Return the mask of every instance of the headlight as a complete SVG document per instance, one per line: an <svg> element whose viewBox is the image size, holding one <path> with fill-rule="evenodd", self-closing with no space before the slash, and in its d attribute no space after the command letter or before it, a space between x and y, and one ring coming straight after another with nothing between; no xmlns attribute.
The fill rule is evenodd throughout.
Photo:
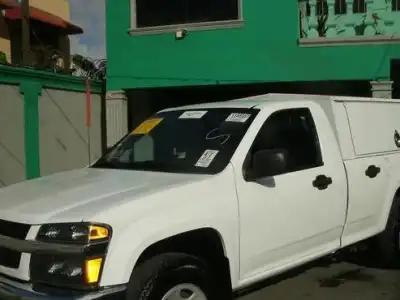
<svg viewBox="0 0 400 300"><path fill-rule="evenodd" d="M69 243L86 244L90 242L106 240L110 238L111 231L109 226L105 225L98 225L86 223L77 223L73 224L63 223L58 224L50 224L42 225L39 230L36 240L46 242L62 242Z"/></svg>
<svg viewBox="0 0 400 300"><path fill-rule="evenodd" d="M31 281L35 284L41 283L48 285L81 289L92 289L98 287L105 258L111 236L111 227L103 224L77 223L63 223L59 224L48 224L41 226L37 235L36 240L48 243L73 244L84 249L80 254L56 254L32 254L30 265L30 273Z"/></svg>

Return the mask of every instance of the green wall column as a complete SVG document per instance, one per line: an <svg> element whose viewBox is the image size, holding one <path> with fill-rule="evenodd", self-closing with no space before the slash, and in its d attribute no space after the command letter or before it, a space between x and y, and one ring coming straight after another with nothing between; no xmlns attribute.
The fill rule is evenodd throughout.
<svg viewBox="0 0 400 300"><path fill-rule="evenodd" d="M24 106L24 130L25 152L25 161L26 179L32 179L40 176L40 160L39 137L39 98L41 95L42 86L39 82L29 81L25 81L21 83L19 90L23 98Z"/></svg>

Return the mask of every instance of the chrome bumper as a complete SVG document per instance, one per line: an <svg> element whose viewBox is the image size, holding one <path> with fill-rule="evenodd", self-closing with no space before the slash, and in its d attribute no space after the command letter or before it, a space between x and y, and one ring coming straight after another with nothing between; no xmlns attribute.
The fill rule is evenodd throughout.
<svg viewBox="0 0 400 300"><path fill-rule="evenodd" d="M28 283L22 283L0 276L0 300L72 300L80 300L109 299L124 299L124 294L126 289L126 285L120 285L116 286L106 287L99 291L93 292L79 293L71 291L71 292L64 290L54 293L49 294L36 292L32 289L32 285Z"/></svg>

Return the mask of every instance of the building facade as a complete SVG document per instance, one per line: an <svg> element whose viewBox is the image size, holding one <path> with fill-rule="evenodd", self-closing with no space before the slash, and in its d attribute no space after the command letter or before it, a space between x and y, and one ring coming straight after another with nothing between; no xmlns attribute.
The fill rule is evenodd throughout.
<svg viewBox="0 0 400 300"><path fill-rule="evenodd" d="M70 13L68 0L30 0L31 38L31 61L33 65L46 66L46 60L51 59L51 56L56 53L61 54L64 58L66 65L69 65L70 49L68 36L72 34L79 34L83 32L82 28L70 23ZM0 0L0 51L6 54L8 62L16 65L21 64L22 57L21 24L22 11L20 1L14 0Z"/></svg>
<svg viewBox="0 0 400 300"><path fill-rule="evenodd" d="M400 57L400 0L305 0L295 1L235 0L205 1L182 0L162 3L158 1L144 0L119 0L117 6L115 1L107 0L107 30L108 90L116 95L123 91L137 111L130 114L146 115L165 104L168 99L175 99L173 105L184 103L188 101L221 100L238 95L256 94L270 91L316 93L392 97L393 79L397 74L394 62ZM148 109L146 113L137 113L139 106L141 111Z"/></svg>

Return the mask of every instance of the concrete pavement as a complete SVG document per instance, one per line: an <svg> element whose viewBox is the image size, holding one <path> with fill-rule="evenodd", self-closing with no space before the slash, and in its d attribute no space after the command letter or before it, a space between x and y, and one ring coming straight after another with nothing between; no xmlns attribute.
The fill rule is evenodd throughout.
<svg viewBox="0 0 400 300"><path fill-rule="evenodd" d="M387 300L400 300L400 271L396 270L385 270L372 267L367 264L360 264L345 262L337 262L333 263L329 262L303 268L293 272L295 274L287 274L269 282L264 283L265 287L255 292L236 298L239 300L275 300L279 299L290 300Z"/></svg>

